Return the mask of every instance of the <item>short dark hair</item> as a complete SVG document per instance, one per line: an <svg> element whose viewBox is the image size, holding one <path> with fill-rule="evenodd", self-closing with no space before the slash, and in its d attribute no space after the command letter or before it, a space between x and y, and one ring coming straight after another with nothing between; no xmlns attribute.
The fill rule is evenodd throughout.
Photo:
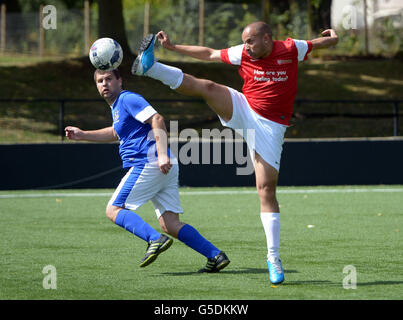
<svg viewBox="0 0 403 320"><path fill-rule="evenodd" d="M118 69L114 69L109 71L99 70L101 69L96 69L94 72L94 82L96 82L96 78L98 74L104 74L108 72L109 72L113 73L116 79L120 79L121 77L120 73Z"/></svg>

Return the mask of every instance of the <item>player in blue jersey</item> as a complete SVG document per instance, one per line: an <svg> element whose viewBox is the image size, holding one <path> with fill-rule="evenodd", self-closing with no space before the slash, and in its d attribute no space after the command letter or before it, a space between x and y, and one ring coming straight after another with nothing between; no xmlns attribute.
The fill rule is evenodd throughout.
<svg viewBox="0 0 403 320"><path fill-rule="evenodd" d="M106 215L111 221L147 242L148 246L145 255L140 263L140 267L144 267L155 261L158 255L166 250L171 246L173 239L158 232L148 224L134 211L151 199L161 227L164 232L178 239L207 258L207 264L198 272L217 272L227 266L230 262L227 256L206 239L193 227L180 221L179 214L183 212L180 203L178 185L179 168L175 156L170 153L167 142L167 134L164 119L141 95L122 89L122 79L118 70L108 71L95 70L94 78L98 91L110 106L113 120L112 126L97 130L82 130L76 127L69 126L64 129L68 139L101 142L120 141L119 151L123 163L123 167L129 169L112 196L106 208Z"/></svg>

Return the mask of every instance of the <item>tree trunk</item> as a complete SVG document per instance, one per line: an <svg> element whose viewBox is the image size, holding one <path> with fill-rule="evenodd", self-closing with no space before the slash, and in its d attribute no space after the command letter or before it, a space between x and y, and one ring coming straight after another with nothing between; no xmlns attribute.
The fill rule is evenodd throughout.
<svg viewBox="0 0 403 320"><path fill-rule="evenodd" d="M307 0L307 35L307 39L312 39L312 28L313 22L312 13L312 9L311 0Z"/></svg>
<svg viewBox="0 0 403 320"><path fill-rule="evenodd" d="M331 8L332 0L322 0L321 3L320 7L320 11L321 23L320 28L325 29L329 29L331 26Z"/></svg>
<svg viewBox="0 0 403 320"><path fill-rule="evenodd" d="M124 59L131 56L132 54L131 50L128 43L125 30L125 26L123 16L123 11L122 0L116 0L112 1L108 0L98 0L98 38L107 37L113 38L115 40L120 44L124 52Z"/></svg>
<svg viewBox="0 0 403 320"><path fill-rule="evenodd" d="M365 48L364 46L365 54L365 55L369 55L369 48L368 31L368 27L367 10L367 1L365 0L363 0L364 21L364 40Z"/></svg>
<svg viewBox="0 0 403 320"><path fill-rule="evenodd" d="M261 20L269 24L270 24L270 17L271 5L270 0L261 0Z"/></svg>

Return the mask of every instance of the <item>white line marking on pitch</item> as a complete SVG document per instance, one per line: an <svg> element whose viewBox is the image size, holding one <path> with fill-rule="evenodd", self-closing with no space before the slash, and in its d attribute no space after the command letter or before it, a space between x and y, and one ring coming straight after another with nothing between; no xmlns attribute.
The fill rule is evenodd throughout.
<svg viewBox="0 0 403 320"><path fill-rule="evenodd" d="M403 188L376 188L372 189L368 188L364 188L360 189L356 188L348 188L344 189L278 189L277 194L311 194L334 193L390 193L403 192ZM0 199L23 198L36 198L59 197L111 197L113 193L102 192L98 193L78 192L72 193L67 192L65 193L39 193L5 194L0 194ZM180 191L180 196L197 195L214 195L257 194L257 190L209 190L207 191Z"/></svg>

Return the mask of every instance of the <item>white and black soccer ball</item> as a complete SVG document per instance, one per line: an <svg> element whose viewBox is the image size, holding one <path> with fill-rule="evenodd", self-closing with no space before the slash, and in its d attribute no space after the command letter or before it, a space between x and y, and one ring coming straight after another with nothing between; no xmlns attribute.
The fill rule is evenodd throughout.
<svg viewBox="0 0 403 320"><path fill-rule="evenodd" d="M95 68L100 70L109 71L118 68L122 61L123 57L123 50L118 42L110 38L100 38L93 43L90 49L89 53L89 57L92 64Z"/></svg>

